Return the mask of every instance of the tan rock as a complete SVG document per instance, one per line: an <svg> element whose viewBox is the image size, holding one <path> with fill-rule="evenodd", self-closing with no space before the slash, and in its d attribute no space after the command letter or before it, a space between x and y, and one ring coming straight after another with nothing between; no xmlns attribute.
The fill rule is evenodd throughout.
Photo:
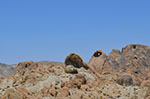
<svg viewBox="0 0 150 99"><path fill-rule="evenodd" d="M97 72L101 73L102 72L102 68L105 62L107 57L105 53L101 50L97 50L92 56L88 64L88 67L89 65L91 69L92 68L96 70Z"/></svg>
<svg viewBox="0 0 150 99"><path fill-rule="evenodd" d="M48 88L44 88L42 89L41 90L42 95L43 94L47 94L49 90Z"/></svg>
<svg viewBox="0 0 150 99"><path fill-rule="evenodd" d="M146 80L142 82L140 86L143 87L149 87L150 89L150 80Z"/></svg>
<svg viewBox="0 0 150 99"><path fill-rule="evenodd" d="M62 88L57 91L58 92L57 97L67 97L71 94L70 93L68 88Z"/></svg>
<svg viewBox="0 0 150 99"><path fill-rule="evenodd" d="M71 78L70 81L62 82L61 85L62 89L64 87L72 88L76 88L80 89L82 87L80 86L86 84L87 80L86 81L85 75L81 74L78 74L74 77L76 78Z"/></svg>
<svg viewBox="0 0 150 99"><path fill-rule="evenodd" d="M39 66L39 64L37 63L32 62L34 61L30 61L26 62L23 62L18 64L16 68L16 74L23 75L24 75L26 71L36 70Z"/></svg>
<svg viewBox="0 0 150 99"><path fill-rule="evenodd" d="M56 97L58 93L57 91L57 87L56 86L52 86L49 91L49 93L52 97Z"/></svg>
<svg viewBox="0 0 150 99"><path fill-rule="evenodd" d="M120 51L115 49L114 48L110 54L109 52L109 54L106 61L105 62L102 69L102 74L105 74L115 72L119 72L122 66L123 67L125 63L124 60L124 58L122 56Z"/></svg>
<svg viewBox="0 0 150 99"><path fill-rule="evenodd" d="M0 76L0 83L6 78L1 76Z"/></svg>
<svg viewBox="0 0 150 99"><path fill-rule="evenodd" d="M18 91L23 93L24 94L29 94L26 88L22 87L17 87L17 89Z"/></svg>
<svg viewBox="0 0 150 99"><path fill-rule="evenodd" d="M82 93L80 92L76 92L76 94L73 94L71 97L71 99L82 99Z"/></svg>
<svg viewBox="0 0 150 99"><path fill-rule="evenodd" d="M14 88L10 88L8 89L7 89L5 93L2 97L2 99L6 99L4 98L8 99L6 98L11 99L24 99L28 97L28 95L23 91L25 90L17 90Z"/></svg>
<svg viewBox="0 0 150 99"><path fill-rule="evenodd" d="M77 74L78 72L78 70L71 65L69 65L65 67L65 72L68 73L73 74Z"/></svg>
<svg viewBox="0 0 150 99"><path fill-rule="evenodd" d="M13 80L13 84L14 83L17 81L16 77L12 75L13 76L11 76L8 78Z"/></svg>

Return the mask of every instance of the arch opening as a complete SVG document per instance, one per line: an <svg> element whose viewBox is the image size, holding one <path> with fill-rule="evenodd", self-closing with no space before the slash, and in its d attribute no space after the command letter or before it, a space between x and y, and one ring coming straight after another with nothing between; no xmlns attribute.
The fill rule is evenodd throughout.
<svg viewBox="0 0 150 99"><path fill-rule="evenodd" d="M93 56L96 57L98 57L102 55L102 52L95 52Z"/></svg>

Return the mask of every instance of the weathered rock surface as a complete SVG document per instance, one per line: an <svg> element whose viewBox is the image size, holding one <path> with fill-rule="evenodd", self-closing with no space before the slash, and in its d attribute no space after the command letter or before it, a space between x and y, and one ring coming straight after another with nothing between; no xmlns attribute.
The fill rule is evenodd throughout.
<svg viewBox="0 0 150 99"><path fill-rule="evenodd" d="M92 56L92 57L89 62L88 65L92 67L90 68L92 68L98 72L101 73L102 71L102 67L105 62L107 57L105 53L101 50L97 50Z"/></svg>
<svg viewBox="0 0 150 99"><path fill-rule="evenodd" d="M17 64L9 65L1 63L0 64L0 76L7 76L7 77L11 75L15 75L14 74L16 70ZM40 62L36 62L38 63L42 65L42 66L49 65L60 65L64 66L64 63L60 62L50 61L38 61Z"/></svg>
<svg viewBox="0 0 150 99"><path fill-rule="evenodd" d="M124 83L124 85L139 85L143 82L142 81L149 79L150 65L150 48L148 46L136 44L132 44L130 45L129 45L124 48L123 48L121 52L118 50L112 50L112 52L107 56L104 55L106 54L103 54L99 56L98 57L93 55L91 59L92 60L99 60L92 63L91 64L91 60L88 65L90 65L92 67L97 67L97 71L98 69L100 74L105 75L115 73L119 76L116 76L119 78L117 82L118 82L122 81L123 82L118 84L120 84ZM124 73L129 74L128 77L123 75ZM132 78L133 82L132 84L129 84ZM103 53L102 51L101 53ZM129 76L130 74L130 78Z"/></svg>
<svg viewBox="0 0 150 99"><path fill-rule="evenodd" d="M37 62L37 63L32 61L24 62L19 63L16 68L16 72L12 75L8 77L0 77L0 99L150 99L150 62L149 60L150 56L150 52L149 47L142 45L137 45L133 44L126 47L120 52L119 50L113 50L108 56L101 50L96 51L87 65L78 54L72 53L66 58L65 62L65 66L63 65L44 64Z"/></svg>

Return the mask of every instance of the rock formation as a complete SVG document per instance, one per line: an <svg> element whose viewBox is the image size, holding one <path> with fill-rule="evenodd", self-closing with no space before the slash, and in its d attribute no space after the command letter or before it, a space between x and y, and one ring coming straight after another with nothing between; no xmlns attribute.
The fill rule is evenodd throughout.
<svg viewBox="0 0 150 99"><path fill-rule="evenodd" d="M88 67L86 63L84 62L83 61L80 55L73 53L72 53L68 55L65 60L65 65L67 66L68 65L72 65L77 68L81 68L82 67L86 69L88 69Z"/></svg>
<svg viewBox="0 0 150 99"><path fill-rule="evenodd" d="M101 50L97 50L92 56L92 57L89 62L88 65L95 70L100 73L102 72L102 66L103 66L105 62L107 57L105 53Z"/></svg>
<svg viewBox="0 0 150 99"><path fill-rule="evenodd" d="M118 79L120 81L118 81L119 83L122 78L123 83L125 79L126 84L128 80L130 84L131 78L135 81L131 84L134 85L142 84L140 83L144 80L145 80L149 79L150 65L150 48L148 46L136 44L132 44L130 45L129 45L124 48L123 48L121 52L118 50L112 50L112 52L107 56L105 56L105 55L102 51L98 51L104 54L102 54L99 56L98 57L94 57L94 55L93 55L91 60L88 65L92 66L93 67L97 67L97 70L99 70L99 73L104 74L118 73L118 77L123 77ZM123 75L125 74L123 73L129 74L128 77ZM94 61L92 64L91 61ZM100 61L95 61L98 60Z"/></svg>
<svg viewBox="0 0 150 99"><path fill-rule="evenodd" d="M8 65L6 64L0 63L0 76L7 76L7 77L14 74L16 70L17 64ZM42 65L42 66L53 65L60 65L64 66L64 63L62 62L48 61L38 61L40 62L36 62L38 63Z"/></svg>
<svg viewBox="0 0 150 99"><path fill-rule="evenodd" d="M48 64L30 61L26 62L22 62L18 64L16 68L16 72L12 75L7 77L0 77L0 99L150 99L150 48L147 46L135 44L127 46L120 51L118 50L113 50L108 56L101 50L97 50L92 56L88 64L86 64L80 56L74 53L72 53L66 57L65 66L63 64L58 65Z"/></svg>

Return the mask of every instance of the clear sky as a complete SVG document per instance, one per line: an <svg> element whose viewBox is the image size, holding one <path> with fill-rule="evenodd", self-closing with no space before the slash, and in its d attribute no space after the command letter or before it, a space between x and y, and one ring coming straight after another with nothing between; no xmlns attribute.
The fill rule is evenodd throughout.
<svg viewBox="0 0 150 99"><path fill-rule="evenodd" d="M55 61L59 61L63 62L65 58L69 53L74 52L80 54L87 63L96 49L101 49L107 54L113 49L120 49L128 44L133 43L138 43L150 46L150 0L1 0L0 3L0 63L15 64L22 61L31 61L29 60L38 61L42 60Z"/></svg>

